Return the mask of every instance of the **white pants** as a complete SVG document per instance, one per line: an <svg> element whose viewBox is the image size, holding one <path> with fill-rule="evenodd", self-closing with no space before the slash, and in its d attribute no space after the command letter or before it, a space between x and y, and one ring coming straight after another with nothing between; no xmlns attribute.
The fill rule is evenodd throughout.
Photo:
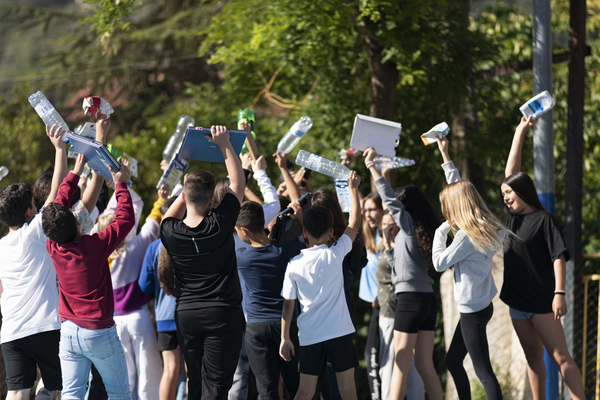
<svg viewBox="0 0 600 400"><path fill-rule="evenodd" d="M390 390L395 354L393 343L393 336L395 319L379 316L380 343L379 356L379 371L381 386L382 400L390 400ZM424 385L422 380L414 364L414 354L409 372L407 384L407 391L406 395L408 400L425 400Z"/></svg>
<svg viewBox="0 0 600 400"><path fill-rule="evenodd" d="M159 400L159 386L162 375L162 362L156 338L156 334L148 307L144 306L141 310L134 311L126 315L114 316L118 335L122 343L126 361L132 398L140 400Z"/></svg>

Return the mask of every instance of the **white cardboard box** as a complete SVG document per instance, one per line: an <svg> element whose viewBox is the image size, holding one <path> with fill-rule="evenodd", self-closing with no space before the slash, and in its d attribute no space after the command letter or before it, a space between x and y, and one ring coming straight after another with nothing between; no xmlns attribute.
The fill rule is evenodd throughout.
<svg viewBox="0 0 600 400"><path fill-rule="evenodd" d="M363 151L372 146L378 154L392 158L395 156L395 152L401 132L401 124L394 122L358 114L356 114L350 147L357 150Z"/></svg>

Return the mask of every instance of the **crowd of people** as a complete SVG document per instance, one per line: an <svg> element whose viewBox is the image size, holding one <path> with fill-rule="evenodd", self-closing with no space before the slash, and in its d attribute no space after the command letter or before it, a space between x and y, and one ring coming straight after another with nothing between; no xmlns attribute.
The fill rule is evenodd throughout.
<svg viewBox="0 0 600 400"><path fill-rule="evenodd" d="M585 399L580 372L568 351L560 319L565 313L565 263L569 256L557 218L543 209L530 176L520 171L523 137L536 121L524 117L517 126L501 187L507 221L504 225L492 214L471 182L462 180L449 155L449 139L437 138L447 185L439 193L443 221L420 188L410 185L394 188L374 162L377 152L369 147L362 158L377 190L364 196L358 189L361 177L353 170L347 179L351 202L347 221L334 191L324 188L314 191L304 169L293 173L284 154L274 154L283 182L277 190L267 175L265 157L237 156L224 126L213 126L207 138L221 149L228 176L218 181L209 170L190 171L176 187L160 186L151 212L138 230L143 201L127 184L131 175L127 161L112 173L113 196L103 177L81 178L86 159L80 155L69 172L66 148L61 127L45 127L55 151L55 166L43 173L35 184L21 183L9 185L0 190L0 219L10 230L0 241L2 295L0 340L6 368L7 400L28 399L40 375L36 398L172 400L176 399L248 399L249 380L253 378L259 399L312 399L318 386L322 399L356 399L355 370L359 365L354 343L353 303L348 275L360 276L359 297L373 307L364 355L371 399L441 400L444 394L433 360L438 303L429 271L454 270L454 297L461 316L444 360L461 400L471 398L470 382L462 363L468 353L489 400L503 398L490 358L486 327L493 315L492 301L498 292L492 274L492 257L501 249L504 253L504 281L499 296L510 308L510 315L527 360L529 381L535 400L545 399L544 346L559 369L573 399ZM295 240L281 241L271 235L278 214L289 206L289 217L303 232ZM111 120L101 116L97 123L96 140L105 144ZM248 189L248 179L255 179L261 195ZM308 206L298 202L307 191L313 194Z"/></svg>

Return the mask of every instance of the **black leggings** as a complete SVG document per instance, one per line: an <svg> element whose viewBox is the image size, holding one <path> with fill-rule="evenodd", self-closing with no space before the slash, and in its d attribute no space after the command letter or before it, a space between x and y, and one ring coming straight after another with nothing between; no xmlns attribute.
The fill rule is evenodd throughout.
<svg viewBox="0 0 600 400"><path fill-rule="evenodd" d="M451 374L460 400L471 400L469 379L463 365L464 357L469 353L473 363L474 369L484 388L488 399L493 400L502 399L501 388L493 371L489 356L489 351L486 331L486 327L493 314L493 305L491 304L484 309L474 313L462 313L444 362L446 367Z"/></svg>

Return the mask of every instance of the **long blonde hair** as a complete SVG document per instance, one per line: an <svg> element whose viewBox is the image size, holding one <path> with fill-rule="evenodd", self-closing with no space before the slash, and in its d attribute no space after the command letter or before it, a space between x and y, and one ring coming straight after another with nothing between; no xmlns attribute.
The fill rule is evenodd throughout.
<svg viewBox="0 0 600 400"><path fill-rule="evenodd" d="M114 219L117 215L114 213L105 214L98 218L97 225L97 232L99 233L106 229ZM117 247L109 257L109 262L119 257L121 253L125 248L128 240L123 240Z"/></svg>
<svg viewBox="0 0 600 400"><path fill-rule="evenodd" d="M453 231L457 228L464 231L478 251L482 252L499 250L502 244L502 236L501 231L507 231L497 218L491 213L474 186L471 182L463 180L446 186L441 192L439 196L443 215L451 226Z"/></svg>

